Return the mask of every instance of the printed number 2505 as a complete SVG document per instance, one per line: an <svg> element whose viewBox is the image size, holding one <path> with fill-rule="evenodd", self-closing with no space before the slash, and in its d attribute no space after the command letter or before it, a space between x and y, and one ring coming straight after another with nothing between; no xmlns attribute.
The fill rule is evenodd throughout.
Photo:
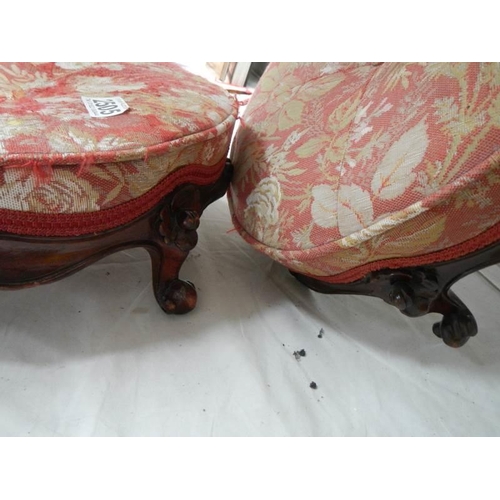
<svg viewBox="0 0 500 500"><path fill-rule="evenodd" d="M119 106L115 103L113 99L106 99L100 100L94 99L93 102L101 115L110 115L114 113L119 112Z"/></svg>

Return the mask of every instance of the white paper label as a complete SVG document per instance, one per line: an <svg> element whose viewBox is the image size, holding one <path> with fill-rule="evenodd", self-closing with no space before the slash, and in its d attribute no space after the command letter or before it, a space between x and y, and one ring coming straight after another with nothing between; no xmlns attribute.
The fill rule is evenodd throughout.
<svg viewBox="0 0 500 500"><path fill-rule="evenodd" d="M121 114L130 109L123 99L119 97L81 97L82 100L91 117L108 117Z"/></svg>

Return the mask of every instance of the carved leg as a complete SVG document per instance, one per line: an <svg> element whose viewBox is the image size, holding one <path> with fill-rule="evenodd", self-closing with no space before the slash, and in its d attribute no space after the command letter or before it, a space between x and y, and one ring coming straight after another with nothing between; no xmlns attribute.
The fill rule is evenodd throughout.
<svg viewBox="0 0 500 500"><path fill-rule="evenodd" d="M443 340L449 347L460 347L464 345L471 336L475 336L478 331L476 320L470 311L465 305L450 289L441 294L439 298L432 304L431 311L443 314L443 319L433 325L433 330L434 334Z"/></svg>
<svg viewBox="0 0 500 500"><path fill-rule="evenodd" d="M225 194L230 181L233 168L228 160L224 169L216 182L207 185L183 184L171 192L157 205L141 216L121 226L98 233L74 237L51 237L21 236L0 232L0 289L18 289L52 282L72 274L107 255L126 248L145 247L151 255L153 272L153 284L155 296L162 309L168 313L184 314L196 306L196 291L193 284L179 279L179 271L189 252L196 245L198 237L196 232L202 214L205 207Z"/></svg>
<svg viewBox="0 0 500 500"><path fill-rule="evenodd" d="M340 284L334 284L291 272L299 281L315 291L331 294L351 294L375 296L396 307L404 314L411 317L421 316L431 312L443 314L443 319L433 325L433 332L450 347L462 347L470 337L476 335L478 328L474 316L461 300L450 290L451 286L462 277L487 266L500 262L500 242L483 249L456 260L413 268L385 269L369 273L362 279L355 282Z"/></svg>
<svg viewBox="0 0 500 500"><path fill-rule="evenodd" d="M195 212L180 211L171 213L168 207L161 212L158 228L158 235L157 244L154 249L150 249L153 267L153 284L155 297L159 305L166 313L183 314L192 310L196 306L197 296L194 284L178 279L181 267L188 255L190 250L196 245L198 237L196 231L199 224L199 215Z"/></svg>
<svg viewBox="0 0 500 500"><path fill-rule="evenodd" d="M204 186L188 185L176 190L173 194L166 198L165 205L154 224L154 246L149 249L153 266L153 286L156 299L161 308L167 313L184 314L190 311L196 306L197 296L195 287L191 282L180 280L179 275L181 267L191 250L196 246L198 239L197 230L200 223L200 218L207 205L219 198L226 192L232 173L232 167L229 161L220 179L213 185Z"/></svg>

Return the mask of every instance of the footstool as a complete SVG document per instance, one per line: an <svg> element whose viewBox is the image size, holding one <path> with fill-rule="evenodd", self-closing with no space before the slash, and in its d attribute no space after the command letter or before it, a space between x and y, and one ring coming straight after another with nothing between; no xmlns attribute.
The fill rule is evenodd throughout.
<svg viewBox="0 0 500 500"><path fill-rule="evenodd" d="M290 269L299 281L319 292L378 296L410 317L433 312L444 314L441 322L434 325L434 333L451 346L462 346L478 329L472 313L449 288L461 277L500 260L500 63L270 63L243 116L231 156L235 169L229 199L234 224L244 239L260 251Z"/></svg>
<svg viewBox="0 0 500 500"><path fill-rule="evenodd" d="M199 220L205 207L225 193L231 174L227 153L237 112L235 101L223 90L175 64L109 63L1 63L0 68L0 288L13 289L47 283L71 274L109 254L129 247L142 246L148 250L152 258L154 294L159 304L166 313L186 313L196 305L196 292L193 284L179 279L179 271L190 250L196 245Z"/></svg>

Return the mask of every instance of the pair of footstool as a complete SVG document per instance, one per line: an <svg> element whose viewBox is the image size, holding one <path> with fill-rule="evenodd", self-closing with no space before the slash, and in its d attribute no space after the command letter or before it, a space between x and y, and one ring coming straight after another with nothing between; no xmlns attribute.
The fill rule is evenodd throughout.
<svg viewBox="0 0 500 500"><path fill-rule="evenodd" d="M376 295L411 317L438 311L444 319L434 325L434 333L456 348L478 332L474 317L449 287L462 276L500 261L500 71L498 63L270 63L243 115L230 155L234 168L228 199L235 227L249 244L287 267L302 283L319 292ZM179 280L179 269L197 240L196 230L204 207L225 193L233 173L227 154L237 114L236 102L224 90L171 64L0 64L0 288L31 286L61 278L112 252L131 246L145 246L152 256L155 298L166 312L185 313L196 305L196 293L193 284Z"/></svg>

